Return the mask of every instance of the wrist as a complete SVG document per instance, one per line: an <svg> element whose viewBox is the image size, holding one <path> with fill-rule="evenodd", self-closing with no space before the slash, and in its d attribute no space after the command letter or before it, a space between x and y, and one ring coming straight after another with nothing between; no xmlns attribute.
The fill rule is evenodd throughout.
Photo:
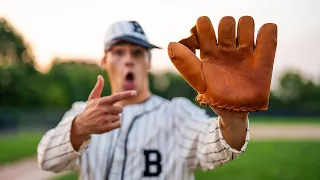
<svg viewBox="0 0 320 180"><path fill-rule="evenodd" d="M78 151L82 143L88 139L90 135L87 133L86 133L85 129L81 123L79 116L77 116L72 123L71 132L70 140L73 147L75 151Z"/></svg>
<svg viewBox="0 0 320 180"><path fill-rule="evenodd" d="M239 121L243 120L244 121L248 119L248 113L240 113L228 112L226 113L222 113L218 115L220 115L222 119L226 120L230 120L230 121L234 120Z"/></svg>
<svg viewBox="0 0 320 180"><path fill-rule="evenodd" d="M248 116L249 115L239 116L221 116L220 114L220 124L222 128L226 128L239 127L237 128L241 127L246 128L247 126L248 120L247 122Z"/></svg>
<svg viewBox="0 0 320 180"><path fill-rule="evenodd" d="M90 135L86 130L84 126L82 124L80 119L82 118L80 116L76 116L72 124L71 133L71 135L80 139L85 139L89 137Z"/></svg>
<svg viewBox="0 0 320 180"><path fill-rule="evenodd" d="M211 107L212 110L223 119L223 121L229 122L238 121L246 121L248 118L248 112L237 112L233 111L223 110L220 109L215 107Z"/></svg>

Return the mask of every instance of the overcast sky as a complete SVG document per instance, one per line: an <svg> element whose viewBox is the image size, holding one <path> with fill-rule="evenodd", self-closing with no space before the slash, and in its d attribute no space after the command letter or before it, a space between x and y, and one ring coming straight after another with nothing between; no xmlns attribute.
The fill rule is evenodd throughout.
<svg viewBox="0 0 320 180"><path fill-rule="evenodd" d="M237 19L244 15L250 15L255 19L256 31L266 22L272 22L278 24L278 46L274 68L275 78L286 68L290 67L299 69L307 75L320 77L320 3L316 0L263 0L195 0L191 1L181 0L126 0L50 0L0 0L0 15L8 19L23 35L32 48L40 67L44 68L50 64L51 59L56 56L84 59L90 58L96 61L101 57L103 50L103 41L106 29L113 22L119 20L137 20L143 27L151 42L164 48L160 50L154 50L153 61L153 69L175 69L167 56L167 44L171 41L175 41L188 36L190 28L195 24L198 17L204 15L209 17L217 30L218 21L224 16L230 15Z"/></svg>

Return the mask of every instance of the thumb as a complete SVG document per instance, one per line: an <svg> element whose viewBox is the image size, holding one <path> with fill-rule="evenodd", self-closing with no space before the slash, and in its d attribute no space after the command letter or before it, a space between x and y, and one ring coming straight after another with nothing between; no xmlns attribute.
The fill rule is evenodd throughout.
<svg viewBox="0 0 320 180"><path fill-rule="evenodd" d="M104 85L104 79L100 74L97 79L97 82L90 94L88 100L95 99L101 97L102 92Z"/></svg>
<svg viewBox="0 0 320 180"><path fill-rule="evenodd" d="M201 67L201 63L197 56L187 47L179 43L173 42L171 42L168 46L168 54L173 64L181 74L191 87L197 91L197 92L201 93L205 92L206 89L206 85L204 80L203 73Z"/></svg>

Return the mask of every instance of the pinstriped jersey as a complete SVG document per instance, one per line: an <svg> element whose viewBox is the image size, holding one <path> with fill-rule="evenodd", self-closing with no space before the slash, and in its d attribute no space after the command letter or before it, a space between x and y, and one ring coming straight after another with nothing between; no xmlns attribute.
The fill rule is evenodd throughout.
<svg viewBox="0 0 320 180"><path fill-rule="evenodd" d="M247 131L246 140L241 150L239 151L230 147L224 138L220 130L220 117L209 117L204 110L198 107L185 98L181 97L168 100L153 94L148 100L139 104L129 105L125 106L121 115L121 128L116 129L100 135L95 134L83 143L78 151L74 150L70 142L70 134L72 123L77 114L81 113L85 108L87 102L75 102L70 110L66 112L59 124L54 128L48 131L42 138L38 146L38 164L40 168L54 172L60 172L68 170L74 170L79 172L79 178L83 180L104 180L106 179L119 180L157 179L162 180L168 179L179 180L194 180L194 171L197 167L202 170L213 170L228 162L238 158L245 150L250 137L249 132L249 125Z"/></svg>

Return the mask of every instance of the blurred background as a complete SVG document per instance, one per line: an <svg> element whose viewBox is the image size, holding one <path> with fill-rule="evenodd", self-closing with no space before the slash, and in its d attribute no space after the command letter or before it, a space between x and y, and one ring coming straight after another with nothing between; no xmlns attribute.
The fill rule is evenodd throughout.
<svg viewBox="0 0 320 180"><path fill-rule="evenodd" d="M12 179L75 180L79 176L73 172L58 174L41 171L36 164L36 149L42 134L56 125L74 101L85 101L94 85L98 74L105 76L106 84L102 95L110 95L110 90L105 71L99 67L99 61L103 54L103 45L104 33L110 24L118 20L136 20L142 25L151 42L162 47L162 50L153 50L152 69L150 73L150 83L152 92L168 99L179 96L186 97L199 106L194 100L196 93L177 72L167 56L167 46L170 41L177 41L189 35L189 31L199 16L209 16L216 30L220 19L224 16L232 16L237 20L244 15L250 15L255 19L256 33L263 24L269 22L276 23L278 27L278 47L274 66L269 111L250 114L251 132L252 139L245 154L239 159L211 172L196 172L196 179L291 180L300 179L313 180L320 179L320 153L320 49L320 1L312 0L299 1L295 0L231 0L219 1L199 0L195 1L169 0L156 1L138 0L133 1L87 0L49 0L45 1L35 0L24 1L20 0L0 0L0 180ZM209 108L202 106L211 115L215 116Z"/></svg>

